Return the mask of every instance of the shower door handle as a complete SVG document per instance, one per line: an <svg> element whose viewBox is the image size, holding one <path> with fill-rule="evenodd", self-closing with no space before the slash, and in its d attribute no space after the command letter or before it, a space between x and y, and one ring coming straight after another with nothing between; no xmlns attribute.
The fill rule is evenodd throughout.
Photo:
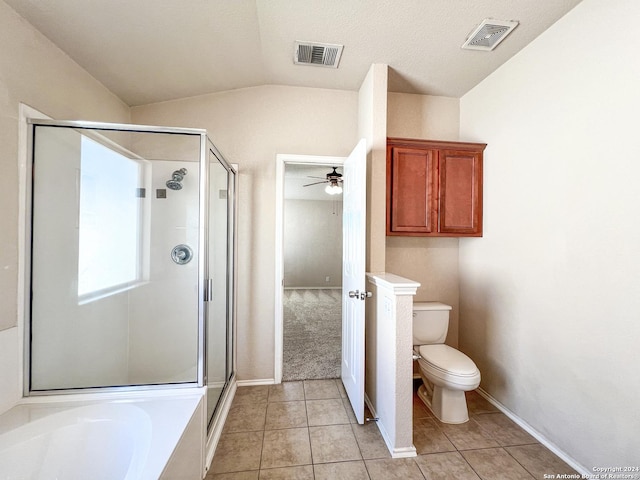
<svg viewBox="0 0 640 480"><path fill-rule="evenodd" d="M205 280L204 293L204 302L208 302L213 300L213 278L209 278Z"/></svg>

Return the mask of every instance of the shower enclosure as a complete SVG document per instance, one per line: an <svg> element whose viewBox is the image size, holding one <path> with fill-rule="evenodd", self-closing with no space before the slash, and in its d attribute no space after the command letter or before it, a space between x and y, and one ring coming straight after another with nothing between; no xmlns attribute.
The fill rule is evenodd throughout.
<svg viewBox="0 0 640 480"><path fill-rule="evenodd" d="M25 395L206 386L209 424L222 393L234 376L235 218L236 174L202 130L94 123L32 120L31 125L32 170L29 207L31 223L27 229L31 247L28 265L25 346Z"/></svg>

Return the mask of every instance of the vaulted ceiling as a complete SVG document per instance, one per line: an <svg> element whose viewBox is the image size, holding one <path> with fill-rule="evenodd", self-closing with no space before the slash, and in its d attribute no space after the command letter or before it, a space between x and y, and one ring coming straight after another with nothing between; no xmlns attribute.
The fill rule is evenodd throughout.
<svg viewBox="0 0 640 480"><path fill-rule="evenodd" d="M581 0L54 0L3 0L97 79L129 105L133 106L258 85L271 84L352 90L358 89L372 63L384 63L390 66L389 91L460 97L524 47L577 4ZM471 31L485 18L519 21L519 26L493 52L461 50L461 46ZM338 69L293 65L293 45L296 40L345 45Z"/></svg>

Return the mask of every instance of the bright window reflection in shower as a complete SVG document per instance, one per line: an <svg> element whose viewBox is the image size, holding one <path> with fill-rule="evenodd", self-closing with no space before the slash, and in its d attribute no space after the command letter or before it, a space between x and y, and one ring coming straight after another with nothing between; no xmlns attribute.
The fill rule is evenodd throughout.
<svg viewBox="0 0 640 480"><path fill-rule="evenodd" d="M79 206L78 218L79 242L78 265L78 299L81 304L130 288L142 280L142 225L141 190L143 170L140 160L130 158L82 134L81 143L81 166L79 176Z"/></svg>

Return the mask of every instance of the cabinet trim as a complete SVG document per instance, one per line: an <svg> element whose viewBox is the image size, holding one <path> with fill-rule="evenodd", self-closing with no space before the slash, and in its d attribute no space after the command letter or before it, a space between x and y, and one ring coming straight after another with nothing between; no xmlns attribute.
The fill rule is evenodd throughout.
<svg viewBox="0 0 640 480"><path fill-rule="evenodd" d="M407 138L387 137L387 145L394 147L409 147L425 149L425 148L443 150L470 150L483 152L487 145L484 143L462 142L449 141L429 140L411 139Z"/></svg>

